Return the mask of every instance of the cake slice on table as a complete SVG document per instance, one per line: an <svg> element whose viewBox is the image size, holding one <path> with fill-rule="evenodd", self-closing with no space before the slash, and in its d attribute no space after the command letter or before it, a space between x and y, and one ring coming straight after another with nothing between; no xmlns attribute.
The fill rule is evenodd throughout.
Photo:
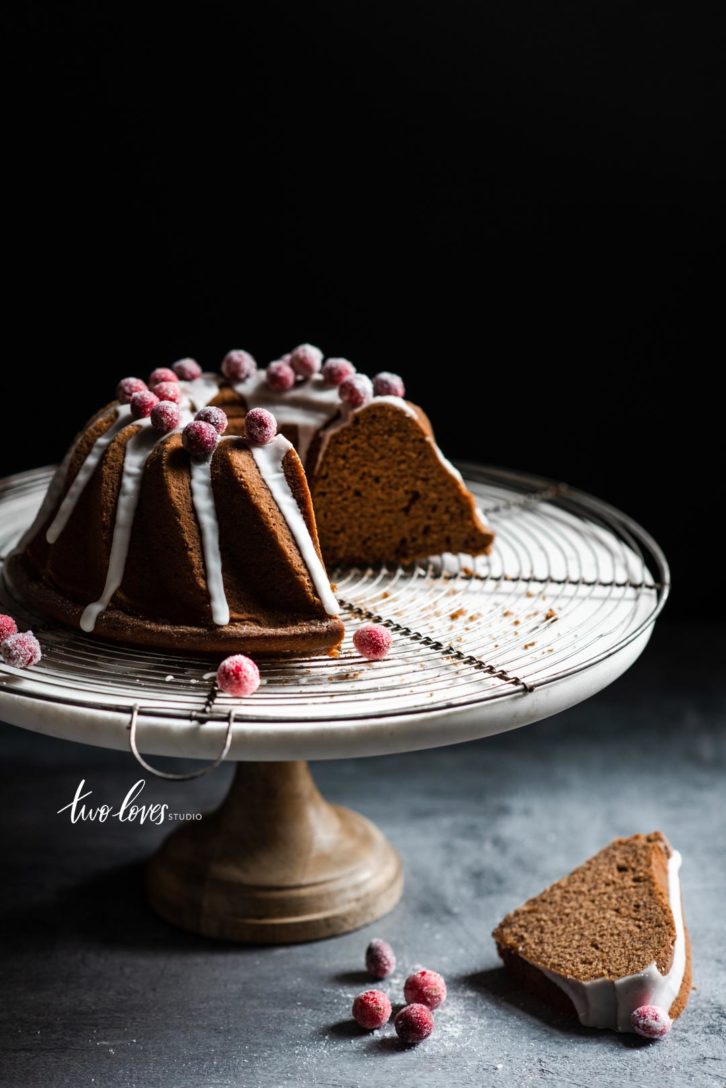
<svg viewBox="0 0 726 1088"><path fill-rule="evenodd" d="M691 961L690 942L683 915L679 877L681 857L658 831L617 839L572 872L506 916L492 933L506 968L529 989L565 1013L578 1017L582 1025L659 1037L685 1008L691 986Z"/></svg>

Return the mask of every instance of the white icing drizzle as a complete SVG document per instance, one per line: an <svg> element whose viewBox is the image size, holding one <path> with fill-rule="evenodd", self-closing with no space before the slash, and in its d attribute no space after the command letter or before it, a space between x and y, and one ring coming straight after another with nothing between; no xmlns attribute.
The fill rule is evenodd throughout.
<svg viewBox="0 0 726 1088"><path fill-rule="evenodd" d="M151 429L149 419L138 421L140 429L126 445L122 475L117 504L111 549L104 588L100 598L86 607L80 621L81 629L86 632L92 632L99 615L106 609L123 578L135 514L137 508L144 468L149 455L156 444L168 436L160 436Z"/></svg>
<svg viewBox="0 0 726 1088"><path fill-rule="evenodd" d="M189 401L193 414L208 405L219 393L222 378L218 375L210 372L205 372L197 378L191 381L179 382Z"/></svg>
<svg viewBox="0 0 726 1088"><path fill-rule="evenodd" d="M244 399L249 408L264 407L274 414L280 427L293 426L297 428L297 451L304 466L310 445L318 430L339 412L342 408L337 387L327 386L319 375L297 385L285 393L276 392L267 385L264 371L259 371L249 379L234 386L235 391Z"/></svg>
<svg viewBox="0 0 726 1088"><path fill-rule="evenodd" d="M204 460L191 460L191 490L193 503L201 534L207 586L210 599L213 622L222 627L230 622L230 613L224 586L219 538L219 528L213 492L211 470L212 458Z"/></svg>
<svg viewBox="0 0 726 1088"><path fill-rule="evenodd" d="M295 540L325 611L330 615L337 615L340 611L338 603L332 591L323 563L319 557L301 511L286 479L283 467L284 458L293 445L283 436L279 434L272 442L264 446L250 447L255 461L262 476L285 520Z"/></svg>
<svg viewBox="0 0 726 1088"><path fill-rule="evenodd" d="M545 976L567 994L574 1006L580 1022L586 1027L608 1028L622 1032L632 1032L630 1018L633 1011L644 1004L658 1005L668 1011L681 990L686 965L686 944L679 875L682 858L679 852L674 851L668 861L668 895L676 933L672 964L668 972L663 976L654 962L639 972L614 980L603 978L582 982L535 965Z"/></svg>
<svg viewBox="0 0 726 1088"><path fill-rule="evenodd" d="M55 543L65 527L81 495L105 451L118 433L132 421L129 405L120 405L117 409L117 418L105 433L94 444L71 485L46 533L46 539L50 544Z"/></svg>

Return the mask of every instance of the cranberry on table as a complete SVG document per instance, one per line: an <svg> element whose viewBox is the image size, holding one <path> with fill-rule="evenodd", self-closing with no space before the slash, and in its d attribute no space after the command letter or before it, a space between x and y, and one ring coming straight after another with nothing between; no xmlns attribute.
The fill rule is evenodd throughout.
<svg viewBox="0 0 726 1088"><path fill-rule="evenodd" d="M295 383L296 379L295 373L289 363L282 359L270 363L266 369L266 382L269 387L278 392L285 392L292 388Z"/></svg>
<svg viewBox="0 0 726 1088"><path fill-rule="evenodd" d="M217 683L220 690L225 693L237 697L246 697L252 695L260 685L260 675L257 665L248 656L237 654L228 657L222 661L217 670Z"/></svg>
<svg viewBox="0 0 726 1088"><path fill-rule="evenodd" d="M650 1039L661 1039L671 1031L672 1021L667 1010L659 1006L651 1005L643 1005L632 1012L630 1020L633 1030L642 1037Z"/></svg>
<svg viewBox="0 0 726 1088"><path fill-rule="evenodd" d="M170 401L160 401L153 408L150 415L151 425L155 430L163 434L171 432L179 427L181 416L181 412L178 404Z"/></svg>
<svg viewBox="0 0 726 1088"><path fill-rule="evenodd" d="M323 356L323 352L318 348L310 344L304 343L295 348L290 354L289 362L292 368L297 375L303 378L309 378L319 372L321 368Z"/></svg>
<svg viewBox="0 0 726 1088"><path fill-rule="evenodd" d="M446 983L442 976L435 971L423 969L408 976L404 985L404 996L407 1002L424 1005L433 1011L446 999L447 993Z"/></svg>
<svg viewBox="0 0 726 1088"><path fill-rule="evenodd" d="M389 651L393 640L391 632L381 624L366 624L356 630L353 636L353 641L355 648L360 655L372 661L385 659Z"/></svg>
<svg viewBox="0 0 726 1088"><path fill-rule="evenodd" d="M252 377L257 372L257 362L251 354L241 349L235 349L228 352L222 360L221 369L224 376L231 382L243 382Z"/></svg>
<svg viewBox="0 0 726 1088"><path fill-rule="evenodd" d="M219 435L214 426L203 421L195 420L185 426L182 435L182 442L186 450L196 459L205 459L213 453L219 441Z"/></svg>
<svg viewBox="0 0 726 1088"><path fill-rule="evenodd" d="M373 387L370 378L362 374L355 374L343 381L339 387L339 396L343 402L353 408L359 408L369 403L373 396Z"/></svg>
<svg viewBox="0 0 726 1088"><path fill-rule="evenodd" d="M373 380L373 391L375 396L387 396L404 397L405 393L405 387L402 378L395 373L383 371L376 375Z"/></svg>
<svg viewBox="0 0 726 1088"><path fill-rule="evenodd" d="M390 1000L384 992L379 990L368 990L358 995L353 1002L352 1011L353 1018L362 1027L368 1030L375 1030L383 1026L390 1019L392 1008Z"/></svg>
<svg viewBox="0 0 726 1088"><path fill-rule="evenodd" d="M254 408L245 416L245 437L250 441L256 444L263 445L269 444L275 437L277 433L277 420L272 413L263 408Z"/></svg>
<svg viewBox="0 0 726 1088"><path fill-rule="evenodd" d="M368 944L365 955L365 965L368 972L373 978L382 979L388 976L395 970L396 964L395 954L390 944L383 939L375 938Z"/></svg>
<svg viewBox="0 0 726 1088"><path fill-rule="evenodd" d="M220 435L224 433L228 425L228 418L225 412L221 408L214 406L205 406L196 413L195 420L210 424Z"/></svg>
<svg viewBox="0 0 726 1088"><path fill-rule="evenodd" d="M176 378L173 382L169 381L165 381L157 383L152 387L152 392L157 396L160 401L166 401L178 403L182 400L182 390Z"/></svg>
<svg viewBox="0 0 726 1088"><path fill-rule="evenodd" d="M147 384L141 379L134 377L126 377L119 382L116 388L116 398L123 404L128 404L135 393L147 390Z"/></svg>
<svg viewBox="0 0 726 1088"><path fill-rule="evenodd" d="M428 1006L418 1003L406 1005L394 1018L394 1027L401 1041L410 1045L418 1043L427 1038L433 1032L434 1022L433 1016Z"/></svg>
<svg viewBox="0 0 726 1088"><path fill-rule="evenodd" d="M6 665L16 668L23 669L36 664L41 660L42 654L40 645L32 631L14 633L5 638L0 646L0 652Z"/></svg>
<svg viewBox="0 0 726 1088"><path fill-rule="evenodd" d="M142 419L150 416L153 409L159 402L159 397L147 389L136 393L132 397L130 403L131 414L134 419Z"/></svg>
<svg viewBox="0 0 726 1088"><path fill-rule="evenodd" d="M165 367L160 367L153 370L149 376L148 385L153 390L154 386L160 383L167 382L177 383L178 379L177 375L172 369Z"/></svg>
<svg viewBox="0 0 726 1088"><path fill-rule="evenodd" d="M347 379L355 374L356 370L355 365L345 358L329 358L324 364L322 370L322 378L326 385L333 387L339 386Z"/></svg>
<svg viewBox="0 0 726 1088"><path fill-rule="evenodd" d="M200 377L202 373L202 369L198 362L191 358L183 358L174 363L172 367L173 372L179 380L192 381Z"/></svg>
<svg viewBox="0 0 726 1088"><path fill-rule="evenodd" d="M0 643L10 636L17 633L17 625L15 620L10 616L6 614L0 614Z"/></svg>

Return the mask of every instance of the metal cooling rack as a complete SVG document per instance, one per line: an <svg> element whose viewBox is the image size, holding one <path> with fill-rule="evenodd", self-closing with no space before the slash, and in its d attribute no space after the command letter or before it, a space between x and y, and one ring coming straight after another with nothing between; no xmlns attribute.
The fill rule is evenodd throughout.
<svg viewBox="0 0 726 1088"><path fill-rule="evenodd" d="M296 658L264 664L264 683L253 699L241 702L219 694L210 678L210 661L121 647L39 619L10 598L7 587L0 579L0 609L10 611L40 636L44 650L43 662L25 673L0 665L1 690L41 701L93 709L140 710L144 717L226 722L234 706L236 722L297 723L358 721L471 707L501 699L527 699L541 686L555 684L619 652L652 625L668 595L669 575L666 561L656 542L630 518L589 495L537 477L465 464L464 477L497 535L492 556L445 555L409 566L332 570L348 632L339 658ZM40 469L0 480L0 564L33 517L49 481L50 469ZM385 661L367 664L352 649L350 634L364 619L384 623L395 633L393 648Z"/></svg>

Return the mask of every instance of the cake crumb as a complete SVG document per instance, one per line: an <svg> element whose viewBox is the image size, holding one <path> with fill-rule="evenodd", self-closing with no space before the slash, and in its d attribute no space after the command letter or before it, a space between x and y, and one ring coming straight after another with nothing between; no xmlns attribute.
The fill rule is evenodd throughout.
<svg viewBox="0 0 726 1088"><path fill-rule="evenodd" d="M459 608L450 614L449 618L451 621L455 621L459 619L465 615L466 610L463 608Z"/></svg>
<svg viewBox="0 0 726 1088"><path fill-rule="evenodd" d="M519 626L521 623L522 622L518 619L515 619L512 625L515 626Z"/></svg>
<svg viewBox="0 0 726 1088"><path fill-rule="evenodd" d="M503 617L509 617L513 615L513 613L511 610L507 610L502 613Z"/></svg>
<svg viewBox="0 0 726 1088"><path fill-rule="evenodd" d="M535 646L536 646L536 641L532 641L525 644L524 645L522 649L527 650Z"/></svg>
<svg viewBox="0 0 726 1088"><path fill-rule="evenodd" d="M557 615L554 609L550 607L545 614L544 618L545 620L556 619Z"/></svg>
<svg viewBox="0 0 726 1088"><path fill-rule="evenodd" d="M534 598L535 594L531 591L528 590L525 594L526 597L532 599L530 598Z"/></svg>

